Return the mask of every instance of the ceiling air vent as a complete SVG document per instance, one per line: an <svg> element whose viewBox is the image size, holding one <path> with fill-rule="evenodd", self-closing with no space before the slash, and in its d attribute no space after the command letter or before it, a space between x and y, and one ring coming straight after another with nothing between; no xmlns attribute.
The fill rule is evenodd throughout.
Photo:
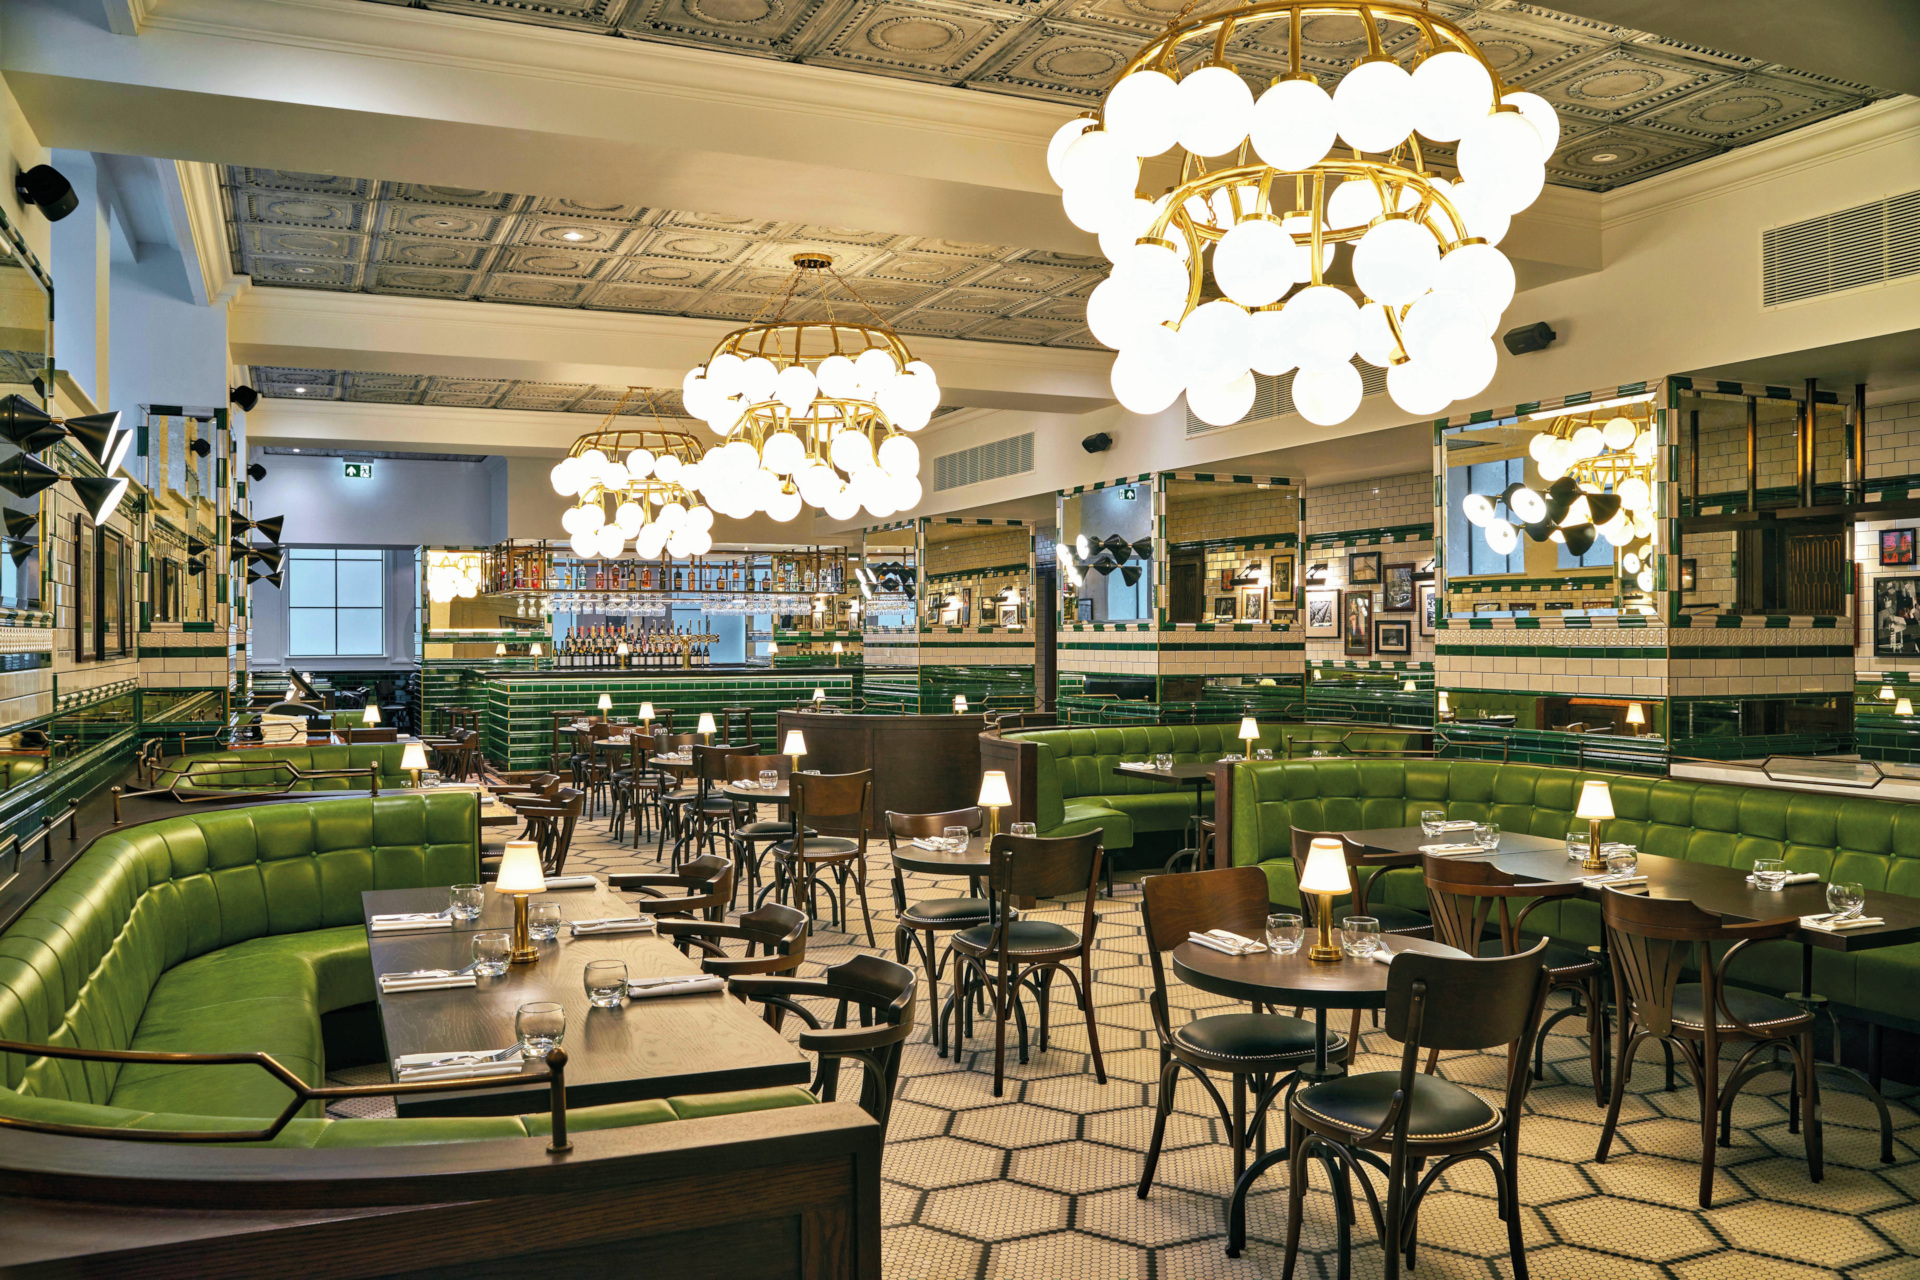
<svg viewBox="0 0 1920 1280"><path fill-rule="evenodd" d="M1034 434L1029 432L1017 436L978 445L951 453L936 456L934 460L934 490L938 492L1033 471Z"/></svg>
<svg viewBox="0 0 1920 1280"><path fill-rule="evenodd" d="M1920 190L1764 231L1762 237L1763 305L1769 307L1873 285L1920 273Z"/></svg>
<svg viewBox="0 0 1920 1280"><path fill-rule="evenodd" d="M1291 395L1294 371L1276 377L1255 373L1256 393L1253 405L1245 416L1226 427L1217 427L1194 416L1189 409L1186 414L1186 436L1190 437L1292 414L1295 410ZM1371 396L1385 392L1385 370L1357 358L1352 362L1361 375L1364 396Z"/></svg>

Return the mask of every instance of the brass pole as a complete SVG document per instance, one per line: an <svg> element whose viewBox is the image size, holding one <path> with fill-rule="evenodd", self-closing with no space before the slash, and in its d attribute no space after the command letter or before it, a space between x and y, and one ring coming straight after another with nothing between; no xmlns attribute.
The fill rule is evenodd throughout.
<svg viewBox="0 0 1920 1280"><path fill-rule="evenodd" d="M1809 378L1804 382L1805 402L1803 416L1801 487L1801 506L1810 507L1814 505L1816 447L1815 440L1817 379Z"/></svg>
<svg viewBox="0 0 1920 1280"><path fill-rule="evenodd" d="M1691 514L1696 516L1701 515L1699 410L1691 410L1689 416L1689 430Z"/></svg>
<svg viewBox="0 0 1920 1280"><path fill-rule="evenodd" d="M1864 503L1866 499L1867 462L1866 453L1866 383L1859 383L1854 385L1853 410L1852 450L1854 459L1854 472L1853 479L1858 491L1857 501Z"/></svg>
<svg viewBox="0 0 1920 1280"><path fill-rule="evenodd" d="M1758 456L1757 441L1757 396L1747 396L1746 402L1746 510L1750 513L1758 510L1757 489Z"/></svg>

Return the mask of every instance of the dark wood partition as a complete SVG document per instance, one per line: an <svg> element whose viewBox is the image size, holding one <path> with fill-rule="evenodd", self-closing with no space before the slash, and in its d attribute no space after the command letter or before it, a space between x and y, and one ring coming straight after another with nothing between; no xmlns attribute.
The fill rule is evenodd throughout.
<svg viewBox="0 0 1920 1280"><path fill-rule="evenodd" d="M979 741L985 717L975 714L913 715L875 715L804 711L779 712L777 742L783 744L789 729L800 729L808 748L800 766L836 774L872 768L874 775L872 822L882 823L885 812L939 812L973 805L978 797L982 766Z"/></svg>
<svg viewBox="0 0 1920 1280"><path fill-rule="evenodd" d="M997 731L990 731L978 737L979 767L981 771L998 769L1006 774L1013 803L1010 811L1002 814L1002 823L1038 821L1036 782L1037 764L1040 750L1037 744L1015 738L1005 738Z"/></svg>

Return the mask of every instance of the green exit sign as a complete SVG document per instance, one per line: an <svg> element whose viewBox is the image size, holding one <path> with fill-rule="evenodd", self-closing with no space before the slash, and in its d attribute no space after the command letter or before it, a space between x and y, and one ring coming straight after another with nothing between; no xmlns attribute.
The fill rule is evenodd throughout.
<svg viewBox="0 0 1920 1280"><path fill-rule="evenodd" d="M343 473L345 478L352 479L371 479L373 475L373 463L369 461L365 462L346 461L343 465Z"/></svg>

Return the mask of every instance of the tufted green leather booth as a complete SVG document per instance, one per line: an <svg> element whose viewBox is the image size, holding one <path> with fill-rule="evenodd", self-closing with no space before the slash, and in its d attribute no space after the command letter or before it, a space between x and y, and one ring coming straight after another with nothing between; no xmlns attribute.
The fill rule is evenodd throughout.
<svg viewBox="0 0 1920 1280"><path fill-rule="evenodd" d="M1042 837L1073 836L1100 828L1107 851L1130 847L1137 832L1181 831L1196 810L1192 786L1120 776L1112 771L1120 761L1146 761L1156 754L1172 753L1177 763L1211 762L1242 751L1238 721L1216 724L1041 729L1008 734L1006 738L1037 745L1035 819ZM1262 735L1255 746L1282 754L1289 741L1337 741L1352 725L1261 724ZM1369 743L1377 749L1414 745L1411 735L1404 741ZM1205 804L1212 804L1212 788L1203 791Z"/></svg>
<svg viewBox="0 0 1920 1280"><path fill-rule="evenodd" d="M279 803L169 818L103 835L0 935L0 1038L70 1047L172 1052L268 1052L312 1086L325 1081L321 1015L374 1000L375 986L362 919L361 892L478 881L477 795L449 791ZM146 1128L254 1129L287 1106L291 1091L258 1067L84 1062L0 1054L0 1113L24 1118ZM277 1146L363 1146L544 1134L546 1116L330 1121L311 1103L306 1113L275 1140ZM570 1112L578 1128L600 1128L709 1114L812 1102L806 1091L772 1090L709 1098L626 1104Z"/></svg>
<svg viewBox="0 0 1920 1280"><path fill-rule="evenodd" d="M10 789L24 784L44 774L46 767L46 758L38 755L0 755L0 790Z"/></svg>
<svg viewBox="0 0 1920 1280"><path fill-rule="evenodd" d="M1504 829L1557 838L1584 824L1572 817L1581 785L1589 776L1606 778L1617 817L1604 826L1605 838L1636 844L1642 852L1745 869L1758 858L1783 857L1792 869L1920 897L1920 805L1852 796L1835 796L1645 777L1586 773L1537 765L1410 759L1266 762L1237 765L1232 781L1230 855L1233 865L1258 865L1268 876L1272 901L1299 904L1289 852L1290 829L1347 830L1415 825L1422 810L1440 808L1450 817L1497 821ZM1897 1025L1920 1026L1920 944L1848 954L1814 950L1815 988L1839 1004ZM1764 943L1739 963L1738 980L1777 991L1799 989L1801 949L1797 943ZM1528 919L1529 930L1584 946L1599 941L1598 907L1574 900L1541 906ZM1415 868L1384 871L1371 892L1374 900L1425 911L1423 879Z"/></svg>
<svg viewBox="0 0 1920 1280"><path fill-rule="evenodd" d="M282 789L286 784L287 772L269 767L247 769L246 765L284 759L304 772L362 769L374 764L380 770L379 785L382 790L408 787L412 777L400 767L404 743L373 744L264 747L191 754L167 760L166 768L183 769L196 762L211 761L221 766L218 775L206 771L181 784L204 790ZM330 791L365 790L365 778L331 777L299 781L293 791Z"/></svg>

